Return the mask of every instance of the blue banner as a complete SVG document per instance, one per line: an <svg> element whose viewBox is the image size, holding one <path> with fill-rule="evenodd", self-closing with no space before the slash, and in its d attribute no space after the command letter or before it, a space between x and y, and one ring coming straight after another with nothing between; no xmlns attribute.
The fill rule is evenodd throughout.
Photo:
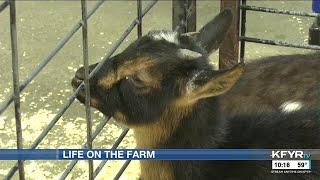
<svg viewBox="0 0 320 180"><path fill-rule="evenodd" d="M320 0L312 0L312 8L313 12L318 13L320 13Z"/></svg>
<svg viewBox="0 0 320 180"><path fill-rule="evenodd" d="M285 159L297 159L320 160L320 149L304 149L300 150L294 149L289 150L253 149L119 149L115 150L107 149L91 149L93 150L85 149L23 149L19 150L15 149L0 149L0 160L75 160L86 160L90 159L97 160L139 160L262 160Z"/></svg>

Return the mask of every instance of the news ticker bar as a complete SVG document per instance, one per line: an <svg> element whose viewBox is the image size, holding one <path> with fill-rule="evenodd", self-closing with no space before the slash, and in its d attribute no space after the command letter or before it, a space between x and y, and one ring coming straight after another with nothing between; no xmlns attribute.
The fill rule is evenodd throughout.
<svg viewBox="0 0 320 180"><path fill-rule="evenodd" d="M280 159L295 160L320 160L320 149L292 149L288 150L280 149L282 150L252 149L119 149L115 150L107 149L91 149L93 150L85 149L23 149L19 150L15 149L0 149L0 160L75 160L86 160L90 159L97 160L149 160L275 160Z"/></svg>

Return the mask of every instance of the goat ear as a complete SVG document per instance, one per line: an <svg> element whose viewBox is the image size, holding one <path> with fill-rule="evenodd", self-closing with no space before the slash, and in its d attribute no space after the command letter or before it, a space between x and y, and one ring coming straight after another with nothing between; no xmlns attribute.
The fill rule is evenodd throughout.
<svg viewBox="0 0 320 180"><path fill-rule="evenodd" d="M204 49L206 54L208 55L212 53L213 51L217 50L224 39L232 22L233 17L232 13L230 9L226 9L221 12L213 19L210 21L199 30L199 32L195 32L182 34L183 36L187 36L191 39L195 41Z"/></svg>
<svg viewBox="0 0 320 180"><path fill-rule="evenodd" d="M231 89L243 73L244 71L244 66L243 64L239 64L228 70L218 71L200 71L194 74L193 76L188 82L186 86L186 94L184 102L193 103L201 99L207 98L209 97L221 95Z"/></svg>

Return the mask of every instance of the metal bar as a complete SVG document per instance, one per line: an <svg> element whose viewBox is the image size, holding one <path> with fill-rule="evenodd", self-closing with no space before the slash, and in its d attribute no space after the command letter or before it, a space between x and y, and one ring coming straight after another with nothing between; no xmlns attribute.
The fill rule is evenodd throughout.
<svg viewBox="0 0 320 180"><path fill-rule="evenodd" d="M141 0L137 0L137 15L139 23L138 22L137 31L137 35L139 39L142 35L142 15L141 17L142 9L142 5Z"/></svg>
<svg viewBox="0 0 320 180"><path fill-rule="evenodd" d="M285 41L275 40L261 39L249 37L244 37L240 36L239 39L248 42L259 43L271 45L280 46L289 47L300 48L307 49L320 50L320 46L314 45L296 44L289 43Z"/></svg>
<svg viewBox="0 0 320 180"><path fill-rule="evenodd" d="M245 36L246 28L246 9L241 9L241 21L240 32L240 36L243 37ZM240 62L244 63L245 47L245 42L244 40L240 40ZM238 0L243 3L240 5L246 5L246 0Z"/></svg>
<svg viewBox="0 0 320 180"><path fill-rule="evenodd" d="M262 12L271 13L281 14L288 15L292 15L308 17L316 17L320 16L319 14L315 13L299 12L298 11L284 10L272 8L260 7L255 6L241 5L240 8L246 10Z"/></svg>
<svg viewBox="0 0 320 180"><path fill-rule="evenodd" d="M313 45L320 45L320 16L316 18L315 19L313 23L309 29L309 33L308 44Z"/></svg>
<svg viewBox="0 0 320 180"><path fill-rule="evenodd" d="M41 134L37 137L36 141L32 144L31 149L36 148L38 145L52 128L72 103L75 100L76 96L84 86L84 83L81 83L77 89L75 91L69 98L65 104L59 111L57 114L51 121L45 130L43 130ZM127 29L114 45L104 58L93 70L90 74L89 77L90 78L101 68L103 64L116 50L137 24L139 20L135 19L130 25ZM142 13L142 17L156 4L157 0L156 0L149 3ZM17 163L15 166L11 168L5 179L9 179L13 176L17 169ZM100 1L102 2L97 3L93 9L93 10L98 8L104 1ZM88 18L92 15L94 11L92 11L88 14ZM79 23L81 26L82 22L81 24L82 20Z"/></svg>
<svg viewBox="0 0 320 180"><path fill-rule="evenodd" d="M124 32L121 36L111 48L103 59L92 71L89 76L90 79L102 66L108 59L117 49L124 40L130 33L138 23L138 19L136 18L129 26ZM61 179L65 179L73 168L76 163L76 161L72 161L72 162L60 178ZM154 0L147 4L147 6L142 12L142 18L157 2L157 0ZM98 167L95 171L94 174L94 178L100 171L99 169L97 172ZM83 85L82 83L79 87L82 85ZM77 91L79 89L78 87Z"/></svg>
<svg viewBox="0 0 320 180"><path fill-rule="evenodd" d="M50 61L54 56L54 55L58 53L58 52L68 41L77 30L81 27L81 23L78 23L69 31L66 37L60 41L54 50L37 66L30 75L29 74L25 80L24 80L20 86L20 91L23 91L28 84L36 77L39 73ZM9 99L0 106L0 114L2 114L12 102L13 101L13 97L12 95Z"/></svg>
<svg viewBox="0 0 320 180"><path fill-rule="evenodd" d="M16 11L15 0L11 0L9 1L10 5L10 28L11 42L12 62L13 83L14 95L14 103L15 115L16 131L17 145L17 149L22 149L23 147L22 131L21 124L21 117L20 100L19 79L19 70L18 65L19 67L18 59L17 38L16 16ZM25 178L24 168L24 164L22 160L18 160L19 178L20 180L24 180Z"/></svg>
<svg viewBox="0 0 320 180"><path fill-rule="evenodd" d="M107 117L102 121L100 122L96 129L93 133L92 136L92 140L94 140L99 134L105 126L109 121L112 118ZM78 161L79 160L74 160L70 162L70 163L65 170L59 179L62 180L66 178L77 163ZM87 143L85 143L82 147L82 148L86 148L87 147Z"/></svg>
<svg viewBox="0 0 320 180"><path fill-rule="evenodd" d="M85 107L86 113L87 133L87 147L88 149L92 149L92 122L91 118L90 101L90 91L89 76L89 72L88 51L88 45L87 18L87 7L86 0L81 0L82 20L83 24L82 25L82 32L83 52L83 58L85 73L84 72L85 78L84 77L85 93ZM89 180L93 180L93 160L88 160L88 168Z"/></svg>
<svg viewBox="0 0 320 180"><path fill-rule="evenodd" d="M9 5L9 1L8 0L4 0L4 1L0 6L0 13Z"/></svg>
<svg viewBox="0 0 320 180"><path fill-rule="evenodd" d="M104 58L102 60L92 71L89 76L90 79L103 65L111 56L117 49L124 40L131 32L133 29L138 23L138 19L137 18L132 21L132 22L120 37L110 49L106 54ZM142 13L142 17L156 4L158 0L152 0L145 8Z"/></svg>
<svg viewBox="0 0 320 180"><path fill-rule="evenodd" d="M84 86L84 83L81 83L77 89L75 91L69 98L62 108L61 108L57 114L51 121L45 130L43 130L41 134L37 137L36 141L32 144L31 149L36 148L38 145L52 128L59 119L72 103L75 100L76 96ZM106 61L117 49L124 40L130 33L139 21L136 18L125 31L122 35L111 48L103 59L92 71L89 75L90 79L102 66ZM143 11L142 13L142 17L156 4L157 0L153 0L155 1L151 1ZM13 167L12 167L6 177L6 179L10 179L13 176L17 169L17 164ZM89 12L88 17L88 19L90 14Z"/></svg>
<svg viewBox="0 0 320 180"><path fill-rule="evenodd" d="M69 107L73 102L75 100L76 96L80 91L83 88L84 84L82 83L74 93L69 97L67 101L64 105L58 112L48 125L41 133L32 144L30 148L31 149L33 149L37 147L44 138L57 122L63 114ZM15 166L12 167L9 172L5 178L5 179L9 179L12 178L12 177L16 171L18 166L16 163Z"/></svg>
<svg viewBox="0 0 320 180"><path fill-rule="evenodd" d="M187 0L187 7L185 7L186 13L186 29L187 27L186 31L189 32L195 32L196 30L196 0Z"/></svg>
<svg viewBox="0 0 320 180"><path fill-rule="evenodd" d="M66 178L70 173L75 166L77 164L78 160L74 160L67 166L66 170L63 173L59 179L59 180L63 180L66 179ZM109 117L104 123L100 123L98 127L97 127L95 132L93 134L93 139L95 139L100 132L110 119ZM95 178L97 174L96 172L99 167L95 170L94 177ZM87 146L87 144L88 143L84 144L82 148L86 148ZM99 170L98 174L100 172ZM119 143L120 144L121 140ZM101 168L102 169L103 165Z"/></svg>
<svg viewBox="0 0 320 180"><path fill-rule="evenodd" d="M119 145L128 132L129 130L127 127L121 134L113 145L111 149L116 149ZM102 160L96 169L95 168L94 174L94 178L98 175L104 166L107 162L109 160L103 160L103 162Z"/></svg>
<svg viewBox="0 0 320 180"><path fill-rule="evenodd" d="M185 0L180 0L182 1L176 0L172 0L172 30L177 31L181 33L185 33L186 31L186 24L185 19L184 6Z"/></svg>
<svg viewBox="0 0 320 180"><path fill-rule="evenodd" d="M114 180L118 180L121 176L128 166L130 164L131 160L126 160L124 164L123 165L114 178Z"/></svg>
<svg viewBox="0 0 320 180"><path fill-rule="evenodd" d="M241 9L239 8L237 8L237 24L238 38L239 38L240 33L239 35L240 29L240 24L241 18L240 20L241 16ZM240 7L241 4L241 0L237 0L237 7Z"/></svg>
<svg viewBox="0 0 320 180"><path fill-rule="evenodd" d="M70 106L74 101L76 97L76 96L84 87L84 83L81 83L77 89L75 91L68 99L67 101L50 122L48 125L41 133L32 144L30 147L30 149L35 149L41 142L45 137L58 121L64 113ZM18 168L18 164L14 164L16 165L12 167L9 172L5 178L6 179L11 179L14 174Z"/></svg>
<svg viewBox="0 0 320 180"><path fill-rule="evenodd" d="M137 18L139 22L138 27L138 39L142 36L142 32L140 31L142 31L141 27L139 29L139 26L141 26L142 18L141 9L141 0L137 0L137 9L138 15L137 15L138 17ZM112 148L117 148L119 144L120 144L122 140L128 132L129 130L130 129L126 129L126 130L122 132L122 133L115 143ZM94 173L94 178L97 177L97 176L100 172L107 162L107 160L105 160L101 162L95 170ZM119 177L120 177L122 173L125 169L124 168L120 175ZM118 173L119 174L120 170Z"/></svg>
<svg viewBox="0 0 320 180"><path fill-rule="evenodd" d="M225 69L233 67L234 65L238 63L239 49L238 35L237 18L238 3L234 0L230 1L231 0L221 0L220 10L229 9L231 10L233 15L233 19L231 25L227 34L219 49L219 69Z"/></svg>
<svg viewBox="0 0 320 180"><path fill-rule="evenodd" d="M172 3L172 28L173 30L181 33L192 32L196 31L196 0L173 0Z"/></svg>
<svg viewBox="0 0 320 180"><path fill-rule="evenodd" d="M22 92L25 88L39 73L52 59L64 46L77 31L81 27L82 23L82 20L79 21L79 22L75 24L72 28L66 35L49 54L46 58L42 60L42 61L27 77L21 84L20 87L20 92ZM11 95L9 99L2 104L1 103L0 110L0 115L2 114L13 101L13 95ZM89 19L92 15L106 0L102 0L102 1L97 2L88 14L87 19Z"/></svg>

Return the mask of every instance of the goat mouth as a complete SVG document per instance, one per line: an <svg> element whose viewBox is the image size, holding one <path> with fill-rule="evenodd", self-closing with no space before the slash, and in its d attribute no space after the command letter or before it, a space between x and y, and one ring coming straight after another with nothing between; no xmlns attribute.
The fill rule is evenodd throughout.
<svg viewBox="0 0 320 180"><path fill-rule="evenodd" d="M85 104L86 95L85 94L85 89L83 85L79 92L76 96L77 99L83 104ZM81 79L76 76L72 79L71 84L73 88L75 92L79 86L83 83L83 79ZM91 97L90 100L90 106L94 108L98 108L98 104L96 100L95 99Z"/></svg>
<svg viewBox="0 0 320 180"><path fill-rule="evenodd" d="M83 82L83 80L76 77L74 77L71 82L71 84L73 88L74 91L76 91ZM85 101L85 98L84 85L80 90L78 94L76 96L78 100L82 103L86 102Z"/></svg>
<svg viewBox="0 0 320 180"><path fill-rule="evenodd" d="M77 88L78 88L83 81L83 80L76 77L74 77L71 82L71 84L75 91Z"/></svg>
<svg viewBox="0 0 320 180"><path fill-rule="evenodd" d="M75 92L80 85L84 81L76 77L74 77L71 82L71 84L73 88L73 89ZM80 88L80 90L76 96L76 97L81 103L85 103L85 99L84 86L83 86L81 90Z"/></svg>

